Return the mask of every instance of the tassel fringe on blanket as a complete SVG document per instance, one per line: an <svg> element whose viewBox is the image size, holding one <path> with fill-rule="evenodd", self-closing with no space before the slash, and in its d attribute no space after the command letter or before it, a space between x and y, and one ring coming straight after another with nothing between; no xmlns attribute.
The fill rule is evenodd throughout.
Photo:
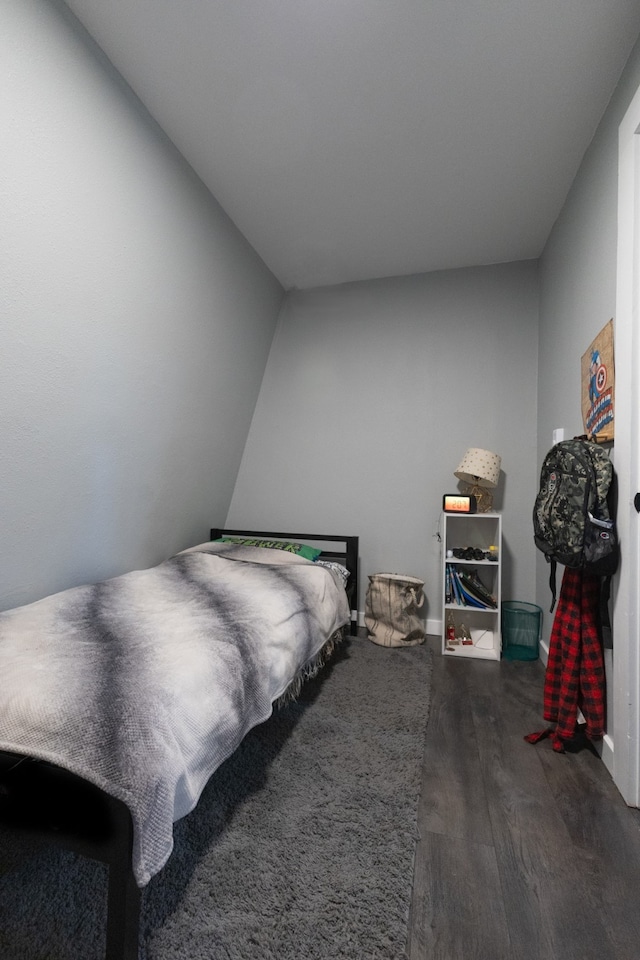
<svg viewBox="0 0 640 960"><path fill-rule="evenodd" d="M303 666L284 692L274 703L275 709L280 709L298 698L302 689L306 682L314 678L331 658L338 645L344 641L347 629L343 626L334 633L316 655Z"/></svg>

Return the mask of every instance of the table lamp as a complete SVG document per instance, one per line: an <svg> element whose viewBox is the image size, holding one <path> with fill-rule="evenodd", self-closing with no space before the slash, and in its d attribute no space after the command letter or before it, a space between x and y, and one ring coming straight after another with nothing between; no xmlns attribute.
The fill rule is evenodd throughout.
<svg viewBox="0 0 640 960"><path fill-rule="evenodd" d="M454 474L458 479L470 485L471 489L465 492L475 495L477 502L477 508L479 512L488 512L492 510L493 502L492 490L497 486L501 465L501 456L486 450L477 448L468 448Z"/></svg>

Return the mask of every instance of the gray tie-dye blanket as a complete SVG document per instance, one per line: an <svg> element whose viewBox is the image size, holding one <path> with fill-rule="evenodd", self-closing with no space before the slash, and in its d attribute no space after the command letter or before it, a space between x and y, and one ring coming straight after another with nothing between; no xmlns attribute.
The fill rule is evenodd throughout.
<svg viewBox="0 0 640 960"><path fill-rule="evenodd" d="M139 886L144 886L169 858L173 844L173 822L193 809L209 777L236 748L248 731L269 717L274 704L351 615L345 592L332 571L284 551L210 542L190 549L149 570L137 571L93 585L76 587L0 615L0 749L51 761L87 779L128 805L134 824L133 869Z"/></svg>

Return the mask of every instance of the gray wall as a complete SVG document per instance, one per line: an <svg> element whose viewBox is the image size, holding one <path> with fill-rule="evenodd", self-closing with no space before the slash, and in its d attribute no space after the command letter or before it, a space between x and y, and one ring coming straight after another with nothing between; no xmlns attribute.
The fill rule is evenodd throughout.
<svg viewBox="0 0 640 960"><path fill-rule="evenodd" d="M2 296L1 301L0 456L0 609L16 605L62 588L157 562L176 550L206 538L210 524L225 519L283 293L282 289L170 144L68 14L46 0L3 0L0 18L0 128L3 132L0 162Z"/></svg>
<svg viewBox="0 0 640 960"><path fill-rule="evenodd" d="M640 43L635 46L619 84L589 148L540 261L540 308L538 416L538 467L551 444L554 427L565 427L567 438L583 432L580 403L580 358L595 336L608 320L616 317L618 164L618 128L626 109L640 85ZM541 555L537 563L537 602L545 609L549 608L548 569ZM546 617L545 641L549 635L552 618ZM615 447L611 456L615 462Z"/></svg>
<svg viewBox="0 0 640 960"><path fill-rule="evenodd" d="M229 512L228 524L359 534L364 588L368 573L390 571L412 574L425 579L429 621L441 620L438 528L443 494L459 489L453 473L467 447L479 445L502 455L503 477L495 504L503 513L505 548L504 597L533 601L535 557L531 528L531 510L536 488L537 264L526 262L293 292L286 296Z"/></svg>

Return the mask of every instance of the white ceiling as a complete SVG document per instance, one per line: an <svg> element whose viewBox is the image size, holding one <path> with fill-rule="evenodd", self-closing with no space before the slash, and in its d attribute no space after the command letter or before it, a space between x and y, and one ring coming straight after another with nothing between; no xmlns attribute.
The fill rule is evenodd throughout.
<svg viewBox="0 0 640 960"><path fill-rule="evenodd" d="M538 257L640 30L639 0L65 0L69 6L284 286L293 288Z"/></svg>

